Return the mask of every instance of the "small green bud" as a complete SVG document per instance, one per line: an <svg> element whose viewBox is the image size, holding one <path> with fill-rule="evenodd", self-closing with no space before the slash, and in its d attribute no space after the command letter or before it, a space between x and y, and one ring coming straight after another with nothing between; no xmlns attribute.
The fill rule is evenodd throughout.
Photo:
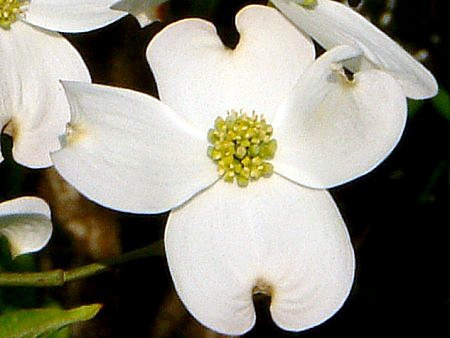
<svg viewBox="0 0 450 338"><path fill-rule="evenodd" d="M296 3L308 9L313 9L318 5L317 0L292 0Z"/></svg>

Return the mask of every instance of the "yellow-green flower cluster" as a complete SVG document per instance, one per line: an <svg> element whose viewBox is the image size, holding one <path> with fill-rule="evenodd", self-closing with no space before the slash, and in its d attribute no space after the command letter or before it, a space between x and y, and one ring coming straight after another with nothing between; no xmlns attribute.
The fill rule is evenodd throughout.
<svg viewBox="0 0 450 338"><path fill-rule="evenodd" d="M235 178L238 185L242 187L246 187L251 180L257 180L261 177L270 177L273 172L273 165L266 161L273 158L277 147L276 139L272 139L273 129L271 125L267 124L264 118L260 118L254 113L250 116L241 112L231 111L225 119L218 117L215 121L214 128L208 131L208 141L213 145L208 147L208 155L213 161L217 163L219 175L223 176L224 180L231 183Z"/></svg>
<svg viewBox="0 0 450 338"><path fill-rule="evenodd" d="M0 0L0 27L5 29L9 29L12 23L13 23L17 20L17 16L23 12L21 8L26 2L19 0Z"/></svg>

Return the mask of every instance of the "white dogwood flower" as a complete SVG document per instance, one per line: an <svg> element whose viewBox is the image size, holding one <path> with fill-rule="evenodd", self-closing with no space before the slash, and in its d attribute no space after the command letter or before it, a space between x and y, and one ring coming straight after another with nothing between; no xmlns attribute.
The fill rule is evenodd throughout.
<svg viewBox="0 0 450 338"><path fill-rule="evenodd" d="M327 49L343 44L354 45L362 49L365 57L360 59L358 63L346 65L354 71L373 68L385 70L400 83L406 96L415 99L422 99L429 98L437 94L438 86L434 77L425 67L405 51L402 47L358 13L342 3L330 0L270 0L278 9L299 28L311 36L321 45Z"/></svg>
<svg viewBox="0 0 450 338"><path fill-rule="evenodd" d="M81 57L65 38L57 32L81 32L103 27L127 14L108 8L115 1L107 0L29 0L0 0L0 131L10 135L14 138L13 156L16 161L28 167L35 168L51 166L49 152L59 149L58 136L64 132L64 128L69 119L69 107L59 80L90 81L89 73ZM4 159L0 153L0 162Z"/></svg>
<svg viewBox="0 0 450 338"><path fill-rule="evenodd" d="M348 46L337 46L316 60L312 41L288 22L274 8L252 5L241 10L235 20L241 38L235 49L224 47L212 23L199 19L186 19L169 25L156 35L148 46L147 57L156 78L160 99L129 90L85 83L64 82L72 114L63 148L52 155L55 167L63 177L89 198L107 207L135 213L158 213L171 210L165 233L165 244L168 263L177 292L191 314L209 328L225 334L241 334L251 329L256 320L251 295L264 292L271 296L271 314L277 325L287 330L300 331L323 322L340 308L350 292L354 274L354 256L348 233L338 210L326 188L351 180L369 171L385 158L396 144L403 130L406 116L405 98L396 80L386 73L376 70L360 71L349 80L341 62L361 56L361 50Z"/></svg>
<svg viewBox="0 0 450 338"><path fill-rule="evenodd" d="M8 239L12 256L15 257L22 254L29 253L41 250L48 242L52 233L52 227L50 209L45 201L36 197L21 197L0 203L0 235L4 235Z"/></svg>

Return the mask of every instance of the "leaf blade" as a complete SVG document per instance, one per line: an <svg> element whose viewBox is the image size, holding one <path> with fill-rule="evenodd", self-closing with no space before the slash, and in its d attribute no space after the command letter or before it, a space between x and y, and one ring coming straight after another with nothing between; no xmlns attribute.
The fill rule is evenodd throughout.
<svg viewBox="0 0 450 338"><path fill-rule="evenodd" d="M21 338L30 338L45 334L54 332L59 329L76 322L88 320L94 317L103 306L100 304L91 304L68 310L53 308L34 309L22 310L7 313L0 316L0 337Z"/></svg>

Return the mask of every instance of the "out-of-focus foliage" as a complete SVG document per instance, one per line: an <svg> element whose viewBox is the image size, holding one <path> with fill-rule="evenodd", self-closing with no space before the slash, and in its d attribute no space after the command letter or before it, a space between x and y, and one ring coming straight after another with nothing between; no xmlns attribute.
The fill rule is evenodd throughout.
<svg viewBox="0 0 450 338"><path fill-rule="evenodd" d="M28 307L34 307L41 306L39 299L37 296L37 290L33 288L0 288L0 315L6 311ZM4 237L0 237L0 271L17 272L30 272L37 271L37 267L35 261L35 257L31 254L22 255L13 260L10 254L8 241ZM0 337L4 337L1 334Z"/></svg>
<svg viewBox="0 0 450 338"><path fill-rule="evenodd" d="M422 100L416 100L408 99L408 114L409 118L411 118L422 108L424 101Z"/></svg>
<svg viewBox="0 0 450 338"><path fill-rule="evenodd" d="M56 308L21 310L6 313L0 317L0 337L17 338L54 337L55 332L68 325L80 321L84 321L90 319L95 316L100 309L102 305L94 304L76 308L69 310L64 310ZM55 337L61 337L59 334Z"/></svg>
<svg viewBox="0 0 450 338"><path fill-rule="evenodd" d="M432 99L432 101L433 105L438 112L450 122L450 97L449 93L446 89L442 88L441 88L437 96Z"/></svg>

